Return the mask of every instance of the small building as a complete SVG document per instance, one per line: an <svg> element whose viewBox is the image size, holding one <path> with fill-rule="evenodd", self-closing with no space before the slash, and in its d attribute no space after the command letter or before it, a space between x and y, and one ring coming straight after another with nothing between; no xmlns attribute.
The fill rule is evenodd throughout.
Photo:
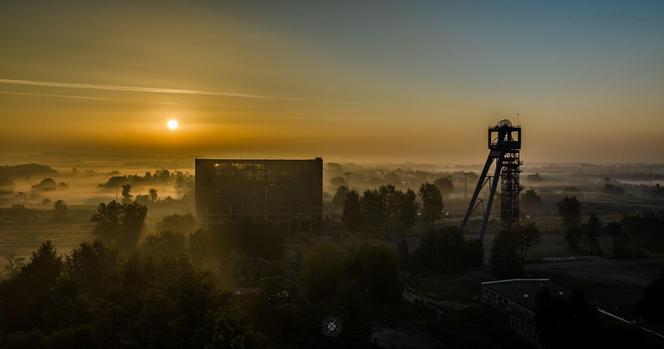
<svg viewBox="0 0 664 349"><path fill-rule="evenodd" d="M199 159L195 159L195 197L197 218L205 226L243 220L262 221L280 226L283 230L294 230L303 231L310 230L320 222L322 216L323 172L323 158L304 160Z"/></svg>
<svg viewBox="0 0 664 349"><path fill-rule="evenodd" d="M535 298L539 290L543 288L547 288L552 292L562 296L568 292L555 284L551 283L549 279L509 279L486 282L482 283L481 299L483 303L493 308L507 317L508 325L515 333L534 346L541 348L539 341L539 332L536 325L535 306Z"/></svg>

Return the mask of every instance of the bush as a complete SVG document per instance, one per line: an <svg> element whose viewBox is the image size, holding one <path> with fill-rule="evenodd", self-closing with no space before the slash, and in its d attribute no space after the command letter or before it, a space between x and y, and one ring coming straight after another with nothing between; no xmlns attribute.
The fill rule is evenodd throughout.
<svg viewBox="0 0 664 349"><path fill-rule="evenodd" d="M366 291L366 295L371 299L387 303L398 303L401 299L401 286L399 280L399 262L397 254L395 250L383 242L375 240L370 240L362 245L356 252L353 258L352 265L352 271L359 280L360 283Z"/></svg>
<svg viewBox="0 0 664 349"><path fill-rule="evenodd" d="M191 214L185 214L181 215L177 214L172 214L166 216L160 221L156 224L157 232L170 231L176 233L188 234L192 233L196 230L197 224L195 217Z"/></svg>
<svg viewBox="0 0 664 349"><path fill-rule="evenodd" d="M495 237L491 251L490 262L493 268L493 272L497 278L509 278L518 277L523 274L523 261L520 252L521 241L517 232L510 230L501 230Z"/></svg>
<svg viewBox="0 0 664 349"><path fill-rule="evenodd" d="M466 240L460 231L455 227L442 228L438 233L432 230L428 232L421 238L419 246L415 253L413 260L415 266L431 268L441 270L466 267L481 266L483 262L483 247L481 241L477 240Z"/></svg>
<svg viewBox="0 0 664 349"><path fill-rule="evenodd" d="M300 274L302 279L308 290L309 299L318 300L327 298L336 295L341 277L345 271L348 259L344 250L339 246L332 244L323 244L311 248L302 258Z"/></svg>
<svg viewBox="0 0 664 349"><path fill-rule="evenodd" d="M185 236L180 233L175 233L168 231L163 231L156 235L149 235L141 245L140 251L146 255L156 258L173 258L182 256L186 254Z"/></svg>

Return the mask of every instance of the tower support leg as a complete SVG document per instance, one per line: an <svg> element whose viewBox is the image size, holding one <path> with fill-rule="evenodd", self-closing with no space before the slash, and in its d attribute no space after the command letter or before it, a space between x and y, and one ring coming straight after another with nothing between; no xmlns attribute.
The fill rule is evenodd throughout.
<svg viewBox="0 0 664 349"><path fill-rule="evenodd" d="M466 225L471 215L475 208L476 202L477 199L485 182L486 176L494 158L490 154L487 158L484 167L482 171L475 189L467 211L464 217L464 219L460 228L460 231L463 232Z"/></svg>
<svg viewBox="0 0 664 349"><path fill-rule="evenodd" d="M480 241L484 242L483 241L484 236L486 232L486 227L487 227L491 210L495 194L500 177L502 166L503 154L501 153L496 162L494 177L493 177L486 209L483 216L483 220L480 232Z"/></svg>

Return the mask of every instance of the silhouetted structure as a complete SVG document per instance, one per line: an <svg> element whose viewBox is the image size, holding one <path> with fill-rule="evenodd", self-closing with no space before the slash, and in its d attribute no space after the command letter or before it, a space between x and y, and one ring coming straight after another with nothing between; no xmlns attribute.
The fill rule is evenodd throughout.
<svg viewBox="0 0 664 349"><path fill-rule="evenodd" d="M491 281L482 283L481 298L482 302L506 316L508 326L518 335L532 345L538 348L543 348L539 341L539 332L536 325L535 300L537 294L539 290L545 287L558 296L565 296L568 291L550 282L550 279L508 279L504 280Z"/></svg>
<svg viewBox="0 0 664 349"><path fill-rule="evenodd" d="M196 211L199 220L205 226L247 219L277 224L284 229L293 230L309 230L320 221L322 214L322 158L309 160L257 160L195 159L195 176Z"/></svg>
<svg viewBox="0 0 664 349"><path fill-rule="evenodd" d="M480 233L480 241L484 237L491 210L492 205L499 179L501 180L501 220L503 229L508 229L515 223L519 222L519 194L522 188L519 183L520 164L521 132L521 126L513 126L509 120L503 119L494 127L488 128L488 147L490 151L462 224L461 229L463 231L470 216L480 203L477 199L480 192L490 180L490 191L483 217ZM495 160L494 176L487 176L489 169Z"/></svg>

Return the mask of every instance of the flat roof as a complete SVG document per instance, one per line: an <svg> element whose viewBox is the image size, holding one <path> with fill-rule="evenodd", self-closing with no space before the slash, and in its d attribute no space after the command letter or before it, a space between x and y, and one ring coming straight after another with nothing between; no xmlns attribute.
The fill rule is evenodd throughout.
<svg viewBox="0 0 664 349"><path fill-rule="evenodd" d="M553 294L564 295L568 294L568 290L553 283L548 279L507 279L505 280L500 280L487 282L483 282L482 285L508 298L529 309L534 310L535 306L535 298L539 290L545 287L549 289Z"/></svg>

